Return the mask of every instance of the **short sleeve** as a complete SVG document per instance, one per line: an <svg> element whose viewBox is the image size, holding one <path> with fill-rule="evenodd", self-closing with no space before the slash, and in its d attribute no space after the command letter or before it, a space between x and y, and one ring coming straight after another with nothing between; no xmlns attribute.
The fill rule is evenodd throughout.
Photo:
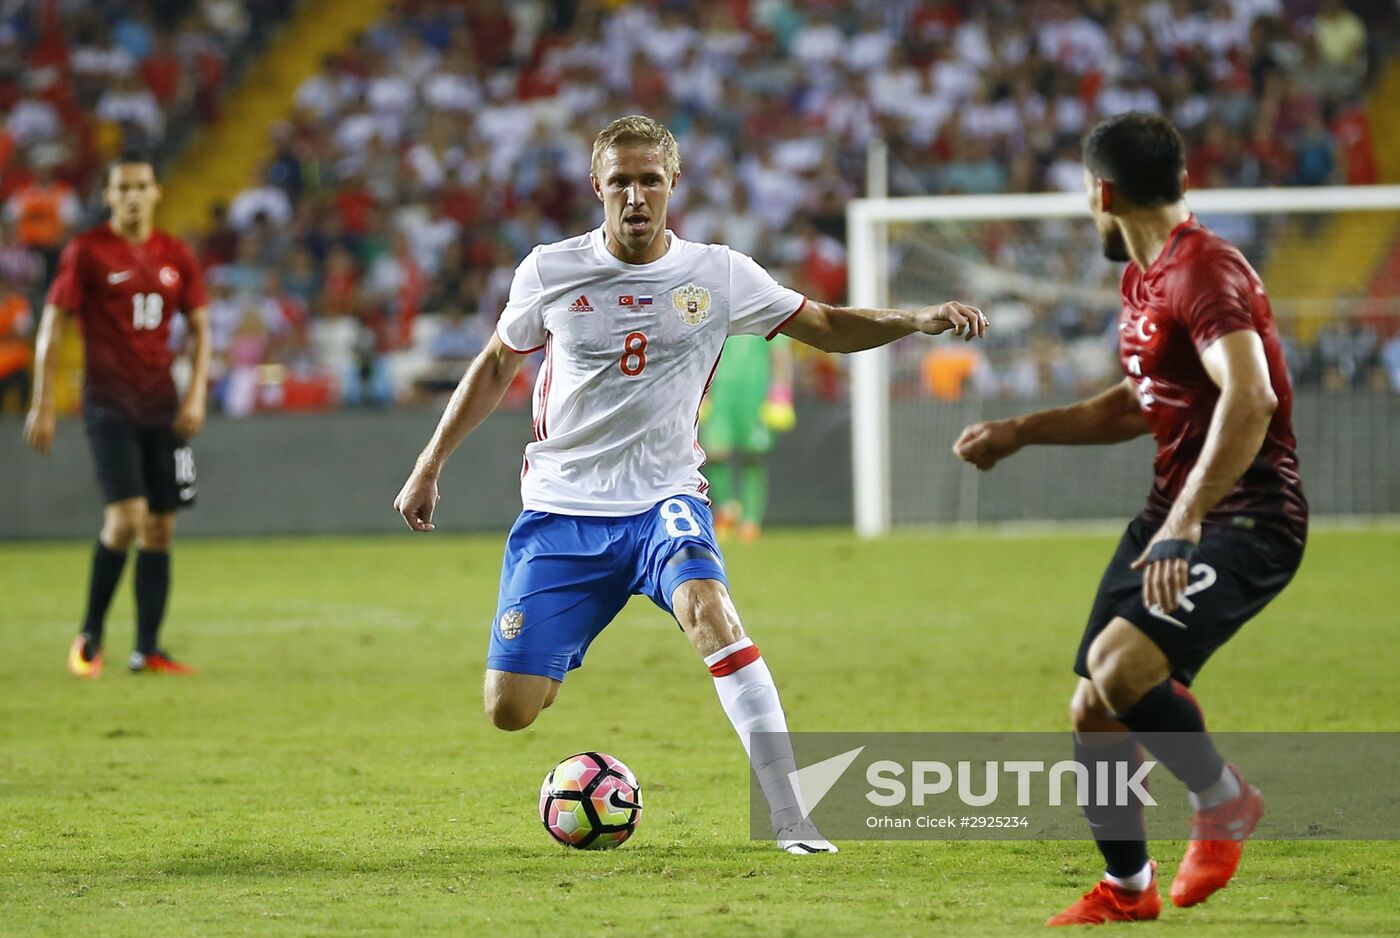
<svg viewBox="0 0 1400 938"><path fill-rule="evenodd" d="M1198 352L1202 352L1221 337L1242 330L1257 331L1253 313L1255 293L1262 293L1262 285L1245 264L1227 256L1205 255L1188 267L1174 285L1175 301L1171 306L1187 329Z"/></svg>
<svg viewBox="0 0 1400 938"><path fill-rule="evenodd" d="M538 268L537 252L533 251L517 267L512 283L508 302L497 323L497 334L504 345L520 354L536 351L545 344L546 334L543 318L543 287Z"/></svg>
<svg viewBox="0 0 1400 938"><path fill-rule="evenodd" d="M81 314L83 302L82 244L78 239L72 239L65 247L60 256L55 277L50 287L47 299L47 303L74 314Z"/></svg>
<svg viewBox="0 0 1400 938"><path fill-rule="evenodd" d="M203 271L198 259L188 246L181 242L181 249L184 270L182 279L183 285L180 303L182 312L187 313L208 305L209 300Z"/></svg>
<svg viewBox="0 0 1400 938"><path fill-rule="evenodd" d="M777 283L768 272L748 256L730 249L729 253L730 265L730 281L729 285L730 313L729 335L761 335L771 340L806 305L806 298L800 293Z"/></svg>

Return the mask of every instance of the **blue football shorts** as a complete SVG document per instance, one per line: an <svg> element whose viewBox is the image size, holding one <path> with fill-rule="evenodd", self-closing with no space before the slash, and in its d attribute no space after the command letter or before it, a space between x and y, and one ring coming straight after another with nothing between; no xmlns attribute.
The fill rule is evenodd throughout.
<svg viewBox="0 0 1400 938"><path fill-rule="evenodd" d="M562 681L568 671L580 667L589 644L617 616L632 595L644 595L672 615L671 599L678 585L693 579L716 579L728 585L709 507L700 499L685 495L668 498L642 514L620 517L587 517L523 510L507 537L498 601L489 644L487 668L509 672L542 675Z"/></svg>

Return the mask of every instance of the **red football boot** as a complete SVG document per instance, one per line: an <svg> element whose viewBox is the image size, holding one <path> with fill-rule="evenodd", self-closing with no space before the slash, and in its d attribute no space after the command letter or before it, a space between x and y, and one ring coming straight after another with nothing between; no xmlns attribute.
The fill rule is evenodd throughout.
<svg viewBox="0 0 1400 938"><path fill-rule="evenodd" d="M1241 795L1234 800L1212 808L1199 810L1193 815L1191 839L1184 857L1172 882L1170 893L1172 902L1179 907L1189 907L1203 902L1214 893L1227 885L1239 865L1244 841L1255 829L1264 812L1264 805L1259 790L1246 782L1234 766L1230 765L1226 768L1235 775L1241 790Z"/></svg>
<svg viewBox="0 0 1400 938"><path fill-rule="evenodd" d="M162 650L157 649L148 654L133 651L128 662L128 668L133 673L147 672L180 675L193 675L198 673L197 669L192 666L177 662Z"/></svg>
<svg viewBox="0 0 1400 938"><path fill-rule="evenodd" d="M1148 887L1140 892L1120 888L1105 879L1099 881L1094 888L1063 912L1047 920L1047 926L1082 925L1092 925L1118 922L1156 920L1159 916L1162 907L1155 874L1156 864L1154 860L1151 864L1152 880Z"/></svg>

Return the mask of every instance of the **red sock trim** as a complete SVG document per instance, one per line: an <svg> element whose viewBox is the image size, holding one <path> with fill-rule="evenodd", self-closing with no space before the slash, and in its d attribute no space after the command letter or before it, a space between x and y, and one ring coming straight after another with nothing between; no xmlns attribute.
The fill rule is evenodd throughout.
<svg viewBox="0 0 1400 938"><path fill-rule="evenodd" d="M1205 720L1203 710L1197 700L1187 686L1175 679L1171 679L1171 689L1175 695L1188 701L1201 717L1202 726L1205 730Z"/></svg>
<svg viewBox="0 0 1400 938"><path fill-rule="evenodd" d="M734 673L760 658L760 652L756 645L750 645L731 654L709 666L710 673L715 677L723 677Z"/></svg>

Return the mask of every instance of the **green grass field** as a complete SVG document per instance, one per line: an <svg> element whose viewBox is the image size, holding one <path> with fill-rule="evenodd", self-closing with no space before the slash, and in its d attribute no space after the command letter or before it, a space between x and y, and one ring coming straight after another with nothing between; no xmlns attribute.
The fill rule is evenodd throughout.
<svg viewBox="0 0 1400 938"><path fill-rule="evenodd" d="M570 926L606 934L1028 934L1090 885L1101 869L1092 843L845 843L839 857L792 858L747 837L747 767L705 671L673 624L641 598L599 639L538 725L518 735L494 731L480 714L479 682L497 582L501 538L405 537L384 539L195 541L179 545L168 647L204 669L197 679L131 677L122 666L132 635L129 585L118 594L109 631L107 675L92 683L70 679L62 666L85 586L88 545L0 544L0 935L338 934L567 934ZM728 550L738 609L771 663L795 730L1063 730L1077 635L1114 536L909 535L864 545L844 533L774 533L757 545ZM1394 635L1400 532L1317 532L1300 579L1207 668L1196 687L1214 728L1238 730L1400 730L1400 655ZM1371 935L1400 932L1400 847L1393 843L1251 843L1236 883L1201 908L1174 910L1136 932ZM648 802L639 834L613 853L571 853L549 842L534 813L538 783L556 759L587 746L623 757L641 776ZM1183 845L1157 842L1153 852L1169 875Z"/></svg>

